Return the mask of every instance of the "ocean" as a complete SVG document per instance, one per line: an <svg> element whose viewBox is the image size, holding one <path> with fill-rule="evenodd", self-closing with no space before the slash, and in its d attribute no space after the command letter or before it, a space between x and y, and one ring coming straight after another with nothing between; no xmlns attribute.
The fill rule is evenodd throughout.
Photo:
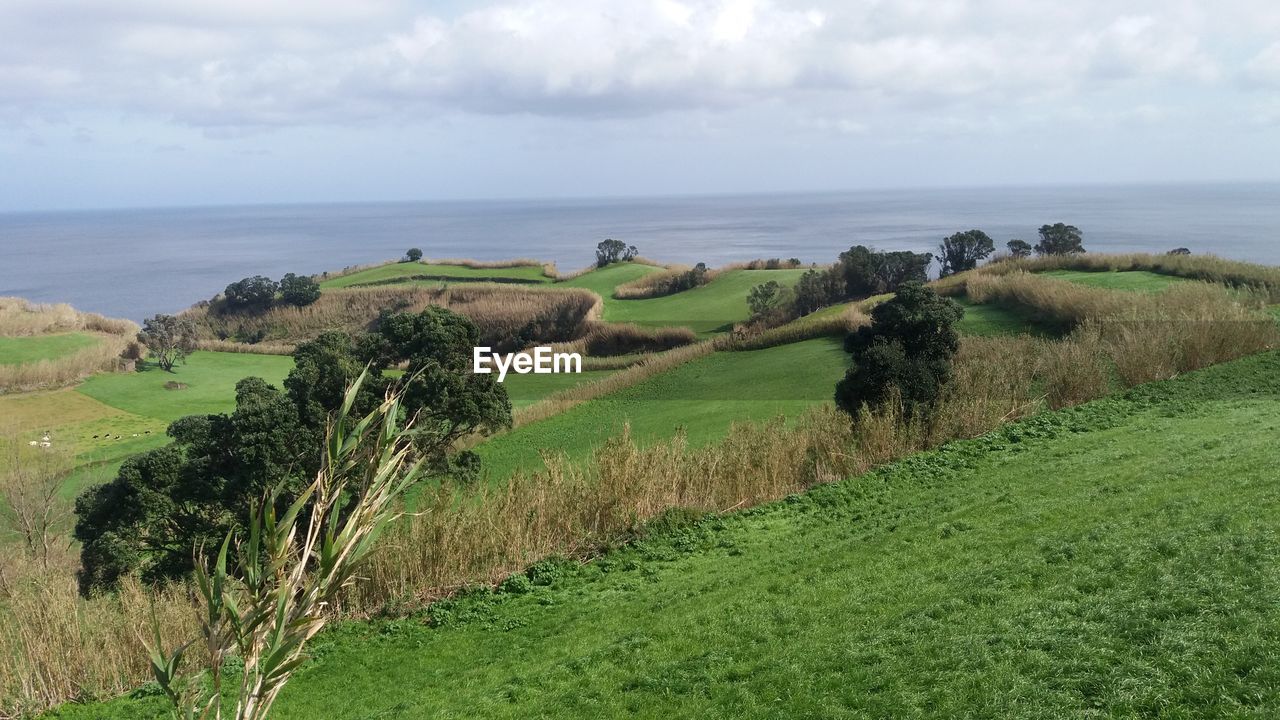
<svg viewBox="0 0 1280 720"><path fill-rule="evenodd" d="M610 237L636 245L643 255L661 261L717 264L760 257L797 257L806 262L829 262L850 245L863 244L887 250L935 251L942 237L959 230L982 228L1001 246L1012 237L1034 242L1039 225L1062 221L1082 228L1086 250L1163 252L1178 247L1244 260L1280 265L1280 183L1270 184L1152 185L863 191L830 193L616 199L322 204L0 213L0 295L14 295L40 302L67 302L83 310L138 320L156 313L172 313L218 293L228 283L249 275L307 274L396 258L410 247L420 247L429 258L469 257L484 260L526 257L555 261L563 272L591 264L596 243Z"/></svg>

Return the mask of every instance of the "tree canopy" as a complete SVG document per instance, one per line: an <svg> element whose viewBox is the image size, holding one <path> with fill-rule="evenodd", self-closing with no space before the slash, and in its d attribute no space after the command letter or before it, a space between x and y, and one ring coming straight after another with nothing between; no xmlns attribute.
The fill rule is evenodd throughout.
<svg viewBox="0 0 1280 720"><path fill-rule="evenodd" d="M288 273L282 277L279 283L279 288L282 301L287 304L299 307L310 305L320 298L321 290L319 284L311 277Z"/></svg>
<svg viewBox="0 0 1280 720"><path fill-rule="evenodd" d="M1020 239L1012 239L1007 244L1007 248L1010 254L1016 258L1022 258L1029 257L1033 251L1033 246L1029 243Z"/></svg>
<svg viewBox="0 0 1280 720"><path fill-rule="evenodd" d="M135 573L150 581L179 577L191 570L193 546L220 542L228 530L245 525L249 506L271 488L282 487L281 503L288 502L318 471L326 419L340 407L346 387L369 365L369 376L355 399L358 413L376 407L392 383L403 387L403 408L418 418L414 441L416 451L436 473L475 472L476 459L471 453L455 459L448 454L454 440L468 433L491 431L511 425L511 407L505 391L492 375L470 373L472 347L478 343L478 332L470 320L434 306L419 314L385 314L372 335L357 338L330 332L299 346L283 391L256 377L240 380L232 413L185 417L171 424L167 431L174 443L127 459L112 482L86 490L76 501L76 537L82 544L81 588L85 593L114 587L123 576ZM389 378L384 371L404 361L408 365L403 378Z"/></svg>
<svg viewBox="0 0 1280 720"><path fill-rule="evenodd" d="M633 245L628 245L619 240L607 239L598 243L596 250L596 261L598 267L604 267L615 262L625 262L634 259L638 253L637 248Z"/></svg>
<svg viewBox="0 0 1280 720"><path fill-rule="evenodd" d="M188 318L162 314L158 314L144 321L142 330L137 334L137 340L147 347L150 355L163 370L172 372L175 365L186 358L196 347L196 328Z"/></svg>
<svg viewBox="0 0 1280 720"><path fill-rule="evenodd" d="M278 284L264 276L258 275L245 278L227 285L224 291L224 297L227 307L233 310L264 310L270 307L274 301L278 288Z"/></svg>
<svg viewBox="0 0 1280 720"><path fill-rule="evenodd" d="M1038 231L1041 241L1034 246L1035 253L1042 255L1062 255L1084 253L1085 249L1082 244L1082 233L1077 227L1059 222L1052 225L1042 225Z"/></svg>
<svg viewBox="0 0 1280 720"><path fill-rule="evenodd" d="M908 282L899 287L894 298L876 306L871 313L872 323L847 336L844 349L852 354L852 366L836 387L835 399L839 407L855 417L863 406L880 407L898 393L905 414L910 417L931 409L940 397L942 389L951 378L952 360L959 347L959 337L955 325L963 316L963 308L950 299L939 296L931 289L917 282Z"/></svg>

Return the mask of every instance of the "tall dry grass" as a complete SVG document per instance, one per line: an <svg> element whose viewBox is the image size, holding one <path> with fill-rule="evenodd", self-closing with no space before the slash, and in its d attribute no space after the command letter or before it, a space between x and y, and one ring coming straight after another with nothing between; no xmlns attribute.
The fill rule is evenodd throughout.
<svg viewBox="0 0 1280 720"><path fill-rule="evenodd" d="M270 342L248 343L227 340L204 339L196 341L196 350L219 352L271 355L292 355L296 348L296 344L283 342Z"/></svg>
<svg viewBox="0 0 1280 720"><path fill-rule="evenodd" d="M735 351L756 350L803 341L820 337L842 336L870 323L870 318L866 313L867 306L863 303L850 305L840 313L819 316L809 315L775 327L760 329L748 327L737 330L733 333L716 338L717 349Z"/></svg>
<svg viewBox="0 0 1280 720"><path fill-rule="evenodd" d="M661 352L693 343L697 340L696 332L684 327L650 327L627 323L610 323L591 321L583 336L571 342L552 344L552 350L558 352L577 352L600 358L614 356Z"/></svg>
<svg viewBox="0 0 1280 720"><path fill-rule="evenodd" d="M478 327L485 344L506 351L518 350L534 342L555 342L575 339L585 333L588 320L598 311L599 297L592 292L580 289L539 289L499 284L476 283L435 288L411 286L366 287L322 294L316 302L304 307L283 306L252 314L222 312L216 305L194 307L183 313L195 322L203 340L230 340L238 342L288 344L304 341L327 331L337 330L355 333L368 331L383 311L418 312L432 305L444 307L470 318Z"/></svg>
<svg viewBox="0 0 1280 720"><path fill-rule="evenodd" d="M1085 254L1059 255L1030 258L1009 258L988 264L979 269L979 273L996 275L1018 272L1039 272L1051 270L1108 271L1128 271L1139 270L1260 291L1266 294L1270 303L1280 303L1280 268L1227 259L1207 254L1179 255L1133 254Z"/></svg>
<svg viewBox="0 0 1280 720"><path fill-rule="evenodd" d="M108 318L98 314L81 312L66 304L36 304L17 297L0 297L0 336L22 337L64 332L84 331L125 336L133 336L139 331L138 325L128 320Z"/></svg>

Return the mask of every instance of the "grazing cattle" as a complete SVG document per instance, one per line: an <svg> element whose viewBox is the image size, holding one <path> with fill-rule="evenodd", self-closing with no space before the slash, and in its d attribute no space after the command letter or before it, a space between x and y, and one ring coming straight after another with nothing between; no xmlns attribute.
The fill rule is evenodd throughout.
<svg viewBox="0 0 1280 720"><path fill-rule="evenodd" d="M45 448L51 447L51 442L47 441L42 441L39 443L40 447Z"/></svg>
<svg viewBox="0 0 1280 720"><path fill-rule="evenodd" d="M33 441L29 441L29 445L32 446L36 446L39 444L38 441L32 440Z"/></svg>

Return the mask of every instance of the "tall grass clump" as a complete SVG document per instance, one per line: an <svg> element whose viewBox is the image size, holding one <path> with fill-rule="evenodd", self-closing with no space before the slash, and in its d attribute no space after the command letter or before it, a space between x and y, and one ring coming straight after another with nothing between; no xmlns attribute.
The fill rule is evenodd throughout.
<svg viewBox="0 0 1280 720"><path fill-rule="evenodd" d="M684 327L647 327L629 323L606 323L592 320L583 336L571 342L552 345L553 350L559 352L578 352L597 357L605 357L643 353L662 352L693 343L698 339L693 331Z"/></svg>

